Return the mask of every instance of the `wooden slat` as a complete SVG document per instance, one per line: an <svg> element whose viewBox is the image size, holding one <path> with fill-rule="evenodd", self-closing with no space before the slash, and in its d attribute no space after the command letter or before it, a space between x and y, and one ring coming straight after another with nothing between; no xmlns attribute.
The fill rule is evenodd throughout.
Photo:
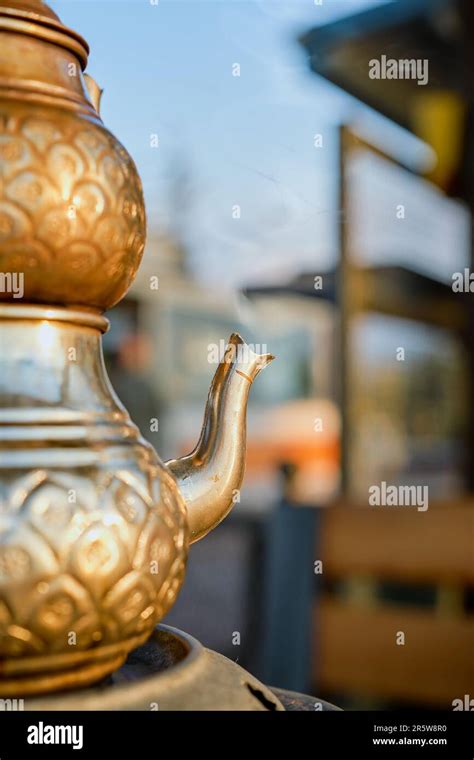
<svg viewBox="0 0 474 760"><path fill-rule="evenodd" d="M351 606L332 599L325 599L315 613L318 636L317 650L319 660L315 666L315 677L321 690L428 704L452 709L452 700L474 693L473 653L474 649L474 618L451 618L436 617L434 613L398 607L380 607L375 609ZM397 631L405 632L405 646L396 645Z"/></svg>
<svg viewBox="0 0 474 760"><path fill-rule="evenodd" d="M374 507L349 509L331 508L324 513L322 524L322 556L325 574L336 576L362 574L375 575L381 578L411 582L474 583L474 509L459 507L451 509L429 509L425 512L418 512L411 507L385 508Z"/></svg>

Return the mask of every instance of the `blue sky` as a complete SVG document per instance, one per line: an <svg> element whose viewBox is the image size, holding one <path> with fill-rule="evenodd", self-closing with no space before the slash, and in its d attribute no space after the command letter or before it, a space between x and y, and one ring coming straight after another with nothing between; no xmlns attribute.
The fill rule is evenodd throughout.
<svg viewBox="0 0 474 760"><path fill-rule="evenodd" d="M143 180L150 228L176 227L187 244L197 278L232 285L283 279L303 269L310 270L330 264L335 255L337 213L336 125L343 119L367 118L375 130L408 152L414 147L408 138L347 96L308 71L304 55L296 41L298 34L317 24L377 3L358 0L323 0L322 6L308 0L161 0L155 5L149 0L52 0L51 4L65 24L80 32L91 45L88 71L104 89L101 112L105 123L132 153ZM181 173L186 177L186 205L173 200L173 177ZM323 148L314 148L314 134L323 134ZM150 135L158 134L159 148L150 147ZM232 208L240 205L240 220L233 219ZM240 77L232 76L232 66L240 65Z"/></svg>

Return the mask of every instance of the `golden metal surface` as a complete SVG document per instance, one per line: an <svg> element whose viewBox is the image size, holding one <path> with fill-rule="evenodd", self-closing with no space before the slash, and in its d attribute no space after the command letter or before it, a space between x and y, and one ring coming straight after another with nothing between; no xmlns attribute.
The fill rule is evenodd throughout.
<svg viewBox="0 0 474 760"><path fill-rule="evenodd" d="M212 382L201 437L192 455L164 465L140 433L113 392L104 367L100 337L109 324L101 313L124 296L138 269L145 241L145 215L140 181L131 157L101 123L98 113L100 89L89 80L86 88L81 71L87 60L87 43L64 26L40 0L0 0L0 273L21 273L24 277L24 297L16 300L14 292L0 292L0 696L64 689L93 682L118 666L132 648L144 641L173 604L183 581L189 543L202 537L225 517L235 500L244 472L246 405L251 382L272 357L255 355L235 334Z"/></svg>

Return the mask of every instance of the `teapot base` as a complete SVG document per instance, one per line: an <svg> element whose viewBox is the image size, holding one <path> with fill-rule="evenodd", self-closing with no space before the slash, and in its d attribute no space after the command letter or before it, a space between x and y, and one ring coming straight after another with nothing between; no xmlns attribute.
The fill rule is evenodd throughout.
<svg viewBox="0 0 474 760"><path fill-rule="evenodd" d="M0 662L0 698L26 697L55 692L62 692L89 686L102 680L122 666L130 651L142 645L150 636L150 630L142 634L119 642L82 651L24 658L11 658Z"/></svg>
<svg viewBox="0 0 474 760"><path fill-rule="evenodd" d="M205 648L198 641L188 634L165 625L159 625L153 631L147 642L129 654L126 663L105 679L91 687L58 694L52 694L24 699L24 709L38 711L72 711L133 710L141 711L224 710L284 711L283 705L271 690L234 662L219 654ZM17 692L16 697L24 696Z"/></svg>

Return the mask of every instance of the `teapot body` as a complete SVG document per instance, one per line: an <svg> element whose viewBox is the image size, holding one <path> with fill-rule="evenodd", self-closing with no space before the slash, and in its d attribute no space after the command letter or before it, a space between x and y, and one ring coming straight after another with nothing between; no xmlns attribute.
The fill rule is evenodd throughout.
<svg viewBox="0 0 474 760"><path fill-rule="evenodd" d="M173 604L183 580L188 548L186 509L175 480L149 444L144 441L111 388L103 365L99 317L89 316L90 325L76 324L77 314L70 310L48 309L49 321L41 320L42 307L0 305L0 535L0 695L43 691L46 671L48 688L67 687L69 677L87 684L120 665L130 650L145 640Z"/></svg>

